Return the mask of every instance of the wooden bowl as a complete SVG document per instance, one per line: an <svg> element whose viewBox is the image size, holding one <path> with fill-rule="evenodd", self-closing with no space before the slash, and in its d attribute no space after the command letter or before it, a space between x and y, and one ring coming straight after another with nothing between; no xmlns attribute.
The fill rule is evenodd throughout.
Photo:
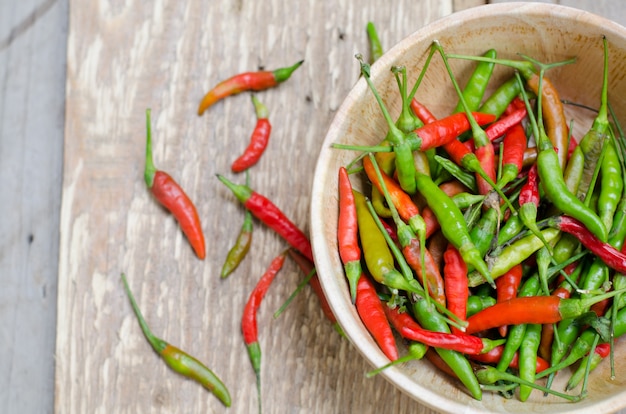
<svg viewBox="0 0 626 414"><path fill-rule="evenodd" d="M501 58L517 58L519 52L545 62L554 62L576 57L577 63L550 70L547 74L559 90L561 98L597 108L599 104L603 65L602 35L608 39L610 58L609 98L622 124L626 126L626 82L624 78L626 58L626 29L613 22L581 10L548 4L518 2L481 6L447 16L417 31L392 48L372 66L371 77L395 120L400 108L400 97L390 68L395 65L405 65L412 85L421 69L433 40L437 39L447 52L479 55L494 47ZM316 264L321 284L340 325L351 342L374 367L380 367L388 361L366 330L350 301L348 287L338 253L336 233L338 212L337 175L339 167L352 161L358 153L331 148L332 143L375 145L384 137L387 129L379 108L364 80L360 79L346 98L330 126L317 163L312 193L311 215L312 241ZM457 381L441 373L425 360L406 363L387 369L381 374L401 390L432 409L450 413L518 412L573 413L612 412L626 406L626 340L619 339L616 348L616 378L611 380L608 360L603 362L591 375L586 399L574 404L555 397L544 397L542 392L534 390L528 402L521 402L516 397L506 400L496 393L485 392L481 401L474 400ZM436 54L416 96L439 117L449 114L457 100L440 58ZM566 118L574 120L573 136L581 137L591 123L595 113L567 105ZM473 62L451 59L453 71L462 86L473 67ZM491 84L497 85L512 75L512 70L496 66ZM569 374L556 376L555 389L562 390Z"/></svg>

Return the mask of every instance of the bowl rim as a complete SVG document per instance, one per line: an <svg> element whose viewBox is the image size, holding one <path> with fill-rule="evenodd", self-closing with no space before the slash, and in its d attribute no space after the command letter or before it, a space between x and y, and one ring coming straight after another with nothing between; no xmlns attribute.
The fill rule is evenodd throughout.
<svg viewBox="0 0 626 414"><path fill-rule="evenodd" d="M626 28L615 22L587 11L563 5L533 2L513 2L481 5L447 15L433 21L413 32L391 48L372 65L372 78L380 67L388 67L395 56L414 43L428 41L434 34L444 31L465 21L484 17L485 13L494 16L505 14L510 15L532 15L549 13L576 20L582 20L599 25L607 32L617 32L626 39ZM321 232L311 232L311 240L319 279L330 306L349 341L373 367L380 367L389 362L362 326L362 322L351 316L352 306L344 300L332 286L335 282L335 270L330 265L329 256L338 252L330 252ZM336 175L337 171L328 171L324 168L329 163L331 151L329 139L338 128L341 116L357 99L365 93L368 87L364 79L359 79L351 89L330 123L326 133L315 169L310 208L310 229L322 229L325 218L315 196L326 192L323 185L329 173ZM434 410L455 413L474 413L497 412L488 410L484 407L475 407L466 405L454 400L447 399L416 382L399 368L392 366L380 374L397 388L420 403ZM626 407L626 390L592 403L594 409L615 411ZM566 406L566 412L584 414L592 406L583 400L576 403L555 403L554 407Z"/></svg>

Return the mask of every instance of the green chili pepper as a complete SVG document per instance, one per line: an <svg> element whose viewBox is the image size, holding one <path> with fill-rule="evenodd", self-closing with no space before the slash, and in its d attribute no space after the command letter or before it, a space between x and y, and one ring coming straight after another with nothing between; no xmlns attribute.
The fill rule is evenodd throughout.
<svg viewBox="0 0 626 414"><path fill-rule="evenodd" d="M456 351L439 348L435 349L439 355L448 365L467 388L471 395L477 400L482 400L482 391L470 363L464 355ZM414 314L419 324L424 328L432 331L450 333L448 325L442 315L438 313L431 302L422 299L416 301L413 305Z"/></svg>
<svg viewBox="0 0 626 414"><path fill-rule="evenodd" d="M480 253L481 257L485 257L491 246L497 229L499 216L499 211L494 208L489 208L483 212L481 217L476 224L470 231L470 235L474 244Z"/></svg>
<svg viewBox="0 0 626 414"><path fill-rule="evenodd" d="M428 204L440 223L442 231L447 240L451 243L458 249L466 264L473 267L488 282L493 285L493 280L486 263L478 250L472 241L467 227L461 212L448 195L447 195L434 183L430 177L424 174L416 173L416 180L417 187L421 194L425 197Z"/></svg>
<svg viewBox="0 0 626 414"><path fill-rule="evenodd" d="M534 382L535 381L537 354L540 342L542 325L540 324L528 324L519 351L519 377L529 382ZM521 401L526 401L530 395L532 387L524 384L520 384L519 397Z"/></svg>
<svg viewBox="0 0 626 414"><path fill-rule="evenodd" d="M435 154L434 158L437 163L451 175L459 181L466 187L475 193L477 192L476 180L475 175L467 172L450 160Z"/></svg>
<svg viewBox="0 0 626 414"><path fill-rule="evenodd" d="M490 306L495 305L496 299L491 296L472 295L467 298L466 312L467 312L466 316L467 318Z"/></svg>
<svg viewBox="0 0 626 414"><path fill-rule="evenodd" d="M502 354L496 368L500 371L504 371L508 368L516 353L519 349L521 345L527 328L527 324L519 324L508 327L507 341L504 346ZM534 275L530 277L523 283L518 292L518 297L527 297L536 295L540 287L538 277Z"/></svg>
<svg viewBox="0 0 626 414"><path fill-rule="evenodd" d="M479 108L495 66L494 62L477 62L476 66L467 82L462 94L468 109L471 111L475 111ZM489 49L483 56L494 59L497 55L496 49ZM465 109L460 99L453 112L461 112Z"/></svg>
<svg viewBox="0 0 626 414"><path fill-rule="evenodd" d="M208 368L195 358L180 349L153 335L146 322L134 298L126 280L126 276L122 273L121 277L127 294L144 335L152 347L162 358L167 365L175 371L199 383L208 390L212 392L225 406L230 407L231 403L231 398L228 390L221 380Z"/></svg>
<svg viewBox="0 0 626 414"><path fill-rule="evenodd" d="M578 145L572 152L567 164L566 168L564 172L564 179L568 190L575 194L577 193L583 175L584 163L585 158L581 148Z"/></svg>
<svg viewBox="0 0 626 414"><path fill-rule="evenodd" d="M590 184L605 141L607 137L607 133L609 129L608 114L608 49L605 36L603 37L604 47L604 58L603 81L601 96L601 104L597 115L591 127L581 140L579 146L584 154L585 158L585 163L583 175L578 191L578 197L583 200L590 188Z"/></svg>
<svg viewBox="0 0 626 414"><path fill-rule="evenodd" d="M478 110L478 112L496 115L496 117L500 117L505 111L508 106L513 100L516 97L520 94L520 86L515 77L511 77L510 79L503 83L489 96Z"/></svg>
<svg viewBox="0 0 626 414"><path fill-rule="evenodd" d="M621 163L615 144L614 140L607 140L605 151L602 158L600 170L601 178L600 191L597 206L598 213L606 228L611 228L613 221L613 216L621 199L624 187L624 181Z"/></svg>
<svg viewBox="0 0 626 414"><path fill-rule="evenodd" d="M495 257L491 257L491 275L494 279L504 274L514 266L524 261L535 252L544 246L543 242L532 233L506 246L499 251L499 255ZM544 238L548 243L559 235L559 231L552 228L547 228L541 231ZM470 287L477 286L483 282L480 276L470 273L469 278Z"/></svg>

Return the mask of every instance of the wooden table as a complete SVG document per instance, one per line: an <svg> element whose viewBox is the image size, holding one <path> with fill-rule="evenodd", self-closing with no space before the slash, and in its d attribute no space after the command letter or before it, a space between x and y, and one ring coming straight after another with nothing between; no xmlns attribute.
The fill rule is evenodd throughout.
<svg viewBox="0 0 626 414"><path fill-rule="evenodd" d="M480 1L400 0L391 8L376 1L242 2L163 1L148 5L141 2L80 2L76 0L26 0L0 4L0 164L4 195L0 207L0 269L5 287L0 292L0 340L6 356L0 360L0 412L226 412L249 413L258 409L255 381L240 333L240 314L247 295L273 256L285 248L285 243L257 221L252 249L240 268L226 280L219 279L220 266L241 225L243 209L215 176L218 172L241 184L245 177L229 172L230 162L244 149L255 121L248 94L238 95L214 106L201 118L195 114L198 101L212 84L235 73L260 68L271 69L306 60L286 84L257 96L267 105L274 128L267 153L251 171L251 186L272 199L301 228L308 232L309 196L317 154L329 122L359 74L353 54L367 51L366 22L374 21L387 48L425 24L450 13L484 3ZM261 347L263 351L262 390L265 413L434 412L391 387L382 377L367 379L363 375L370 367L345 338L338 335L320 310L318 298L307 287L277 320L272 317L304 277L289 260L268 294L258 314ZM197 260L173 219L154 202L144 185L145 109L151 107L155 162L180 182L198 205L209 247L206 261ZM118 276L124 271L153 332L205 361L230 387L233 407L226 410L214 396L165 367L142 336ZM590 10L626 25L626 6L612 1L570 0L557 3Z"/></svg>

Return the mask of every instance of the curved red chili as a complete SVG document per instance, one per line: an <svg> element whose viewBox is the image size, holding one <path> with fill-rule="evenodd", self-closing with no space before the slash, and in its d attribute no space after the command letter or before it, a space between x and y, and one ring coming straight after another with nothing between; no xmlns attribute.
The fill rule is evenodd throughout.
<svg viewBox="0 0 626 414"><path fill-rule="evenodd" d="M204 259L206 255L205 241L199 216L196 207L179 184L168 173L156 169L153 162L151 139L150 109L146 109L146 126L147 130L146 139L146 150L144 178L147 186L159 203L172 213L178 222L181 229L189 241L199 259Z"/></svg>
<svg viewBox="0 0 626 414"><path fill-rule="evenodd" d="M252 214L277 233L293 247L299 251L308 259L312 262L314 262L311 245L307 237L277 206L264 196L258 193L245 185L239 185L232 182L222 175L217 174L218 179L228 187L236 197Z"/></svg>
<svg viewBox="0 0 626 414"><path fill-rule="evenodd" d="M589 250L603 261L610 267L620 273L626 273L626 255L614 247L609 243L602 242L579 221L569 216L564 215L557 218L550 220L551 226L574 236Z"/></svg>
<svg viewBox="0 0 626 414"><path fill-rule="evenodd" d="M286 256L286 250L274 258L265 272L258 281L251 293L244 307L241 323L241 327L244 341L246 345L249 357L256 376L259 401L259 407L261 407L261 402L260 398L261 394L260 388L261 360L261 349L258 341L257 312L266 293L275 277L283 266Z"/></svg>
<svg viewBox="0 0 626 414"><path fill-rule="evenodd" d="M357 295L357 284L362 275L362 270L360 261L361 257L361 251L359 245L357 217L355 202L351 184L348 175L347 170L342 166L339 170L338 184L339 188L339 213L337 234L340 257L343 263L350 289L352 302L355 302Z"/></svg>
<svg viewBox="0 0 626 414"><path fill-rule="evenodd" d="M265 71L247 72L235 75L219 83L205 94L200 103L198 109L198 115L202 115L206 109L218 101L228 96L251 90L255 91L259 91L274 87L280 83L286 81L291 75L304 61L302 60L289 67L282 68L272 71Z"/></svg>
<svg viewBox="0 0 626 414"><path fill-rule="evenodd" d="M496 121L485 128L485 132L490 141L493 141L508 132L512 127L516 125L520 125L521 121L526 117L527 113L525 106L516 109L502 117Z"/></svg>
<svg viewBox="0 0 626 414"><path fill-rule="evenodd" d="M523 273L523 268L521 263L520 263L495 280L496 286L496 302L502 302L516 297L521 281ZM507 325L499 327L499 332L502 337L505 337L507 332Z"/></svg>
<svg viewBox="0 0 626 414"><path fill-rule="evenodd" d="M231 168L233 172L240 172L249 168L258 162L265 150L268 144L272 128L271 124L268 118L268 112L267 107L260 102L253 94L251 98L255 109L257 122L250 139L249 144L242 155L232 162Z"/></svg>
<svg viewBox="0 0 626 414"><path fill-rule="evenodd" d="M358 280L355 306L360 317L363 323L382 351L391 361L398 359L398 353L395 339L393 332L385 314L384 308L386 307L379 298L374 284L366 275L362 275Z"/></svg>
<svg viewBox="0 0 626 414"><path fill-rule="evenodd" d="M466 265L457 249L451 244L449 244L444 254L444 266L443 270L444 276L445 291L448 310L453 314L457 316L462 320L466 320L467 306L467 300L469 296L469 292L467 272L468 270ZM456 332L459 330L453 327L451 332Z"/></svg>

